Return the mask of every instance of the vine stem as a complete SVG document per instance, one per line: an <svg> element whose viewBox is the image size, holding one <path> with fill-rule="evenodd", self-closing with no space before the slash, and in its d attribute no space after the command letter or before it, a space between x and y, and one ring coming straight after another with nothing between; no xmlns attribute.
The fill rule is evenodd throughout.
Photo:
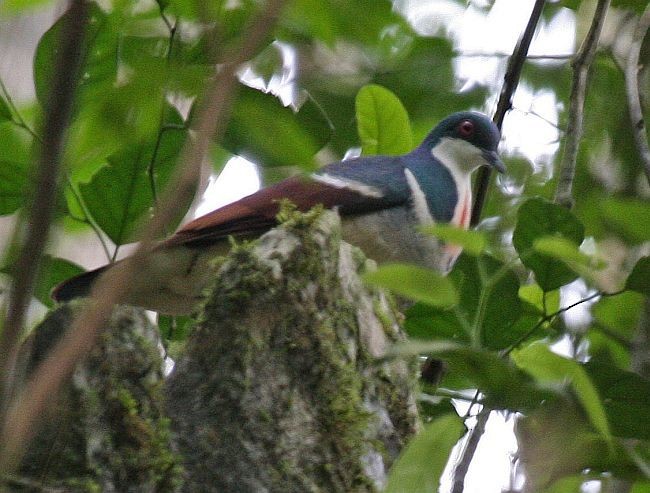
<svg viewBox="0 0 650 493"><path fill-rule="evenodd" d="M509 60L502 88L493 120L500 131L506 113L511 109L513 96L518 86L521 74L534 33L542 13L546 0L536 0L527 25L514 50ZM483 167L479 170L474 192L474 200L470 224L473 228L479 223L486 197L491 173L489 168Z"/></svg>
<svg viewBox="0 0 650 493"><path fill-rule="evenodd" d="M21 460L29 440L33 437L39 421L49 407L55 403L61 387L82 357L90 351L112 310L113 305L119 302L131 285L131 280L147 260L147 253L150 246L176 215L180 207L192 196L202 160L210 143L222 135L237 86L236 72L241 63L252 57L267 38L283 4L283 0L269 0L248 28L243 31L241 44L233 51L229 51L223 59L218 72L211 82L202 99L194 128L196 138L187 142L181 153L180 165L163 194L158 209L141 236L142 241L133 255L118 264L99 279L92 291L91 298L74 320L70 328L34 372L22 391L11 404L2 431L0 447L0 471L7 473L15 469Z"/></svg>
<svg viewBox="0 0 650 493"><path fill-rule="evenodd" d="M644 120L642 109L640 88L638 82L640 50L644 39L650 27L650 3L645 9L638 21L634 32L625 69L626 90L627 94L630 117L635 141L643 166L647 181L650 185L650 149L648 143L646 126Z"/></svg>
<svg viewBox="0 0 650 493"><path fill-rule="evenodd" d="M573 205L573 185L575 174L578 151L583 132L584 105L586 96L586 87L591 65L595 56L606 13L609 7L610 0L598 0L596 8L589 31L576 56L572 62L573 74L564 151L560 165L558 181L555 197L555 203L570 209Z"/></svg>

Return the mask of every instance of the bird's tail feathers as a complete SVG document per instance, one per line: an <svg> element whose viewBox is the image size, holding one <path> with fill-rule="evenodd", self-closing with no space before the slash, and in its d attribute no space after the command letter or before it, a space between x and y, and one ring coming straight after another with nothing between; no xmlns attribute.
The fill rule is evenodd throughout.
<svg viewBox="0 0 650 493"><path fill-rule="evenodd" d="M94 270L85 272L66 280L59 284L52 290L51 297L58 302L65 302L77 298L86 297L89 295L93 285L97 278L110 266L105 266Z"/></svg>

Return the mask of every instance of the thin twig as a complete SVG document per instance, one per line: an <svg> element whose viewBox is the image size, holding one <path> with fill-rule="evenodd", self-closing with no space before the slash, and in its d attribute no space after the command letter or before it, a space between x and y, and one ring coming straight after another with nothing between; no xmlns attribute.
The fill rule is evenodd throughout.
<svg viewBox="0 0 650 493"><path fill-rule="evenodd" d="M643 115L638 80L639 68L639 57L642 44L645 37L650 26L650 3L638 21L635 29L629 51L625 72L626 86L629 110L635 141L638 151L642 161L644 171L649 184L650 184L650 149L648 145L647 133Z"/></svg>
<svg viewBox="0 0 650 493"><path fill-rule="evenodd" d="M41 137L27 124L18 110L1 77L0 79L0 88L5 98L13 113L11 121L17 126L24 129L26 131L37 141L42 145L43 141Z"/></svg>
<svg viewBox="0 0 650 493"><path fill-rule="evenodd" d="M237 84L236 71L242 63L253 56L266 38L279 14L283 0L270 0L249 29L244 31L240 47L224 58L217 75L205 94L195 128L195 140L188 139L182 151L179 167L161 199L160 206L142 236L142 240L135 254L106 272L95 285L89 303L73 321L72 326L37 369L21 394L10 409L3 433L4 442L0 448L0 471L13 469L20 461L26 445L33 435L37 424L47 407L54 402L61 386L76 364L92 347L103 325L110 315L113 305L121 300L131 285L131 280L147 260L147 252L155 240L177 214L179 207L191 198L200 169L201 163L213 138L217 139L222 135Z"/></svg>
<svg viewBox="0 0 650 493"><path fill-rule="evenodd" d="M71 216L74 219L82 222L91 228L99 241L108 261L111 261L112 256L100 228L93 219L82 196L80 194L76 189L72 180L69 176L67 179L67 186L85 217L83 218L79 218Z"/></svg>
<svg viewBox="0 0 650 493"><path fill-rule="evenodd" d="M463 449L461 457L457 462L454 470L453 479L452 493L462 493L464 490L465 479L481 438L485 431L485 428L490 415L491 410L484 406L477 416L477 420L476 424L468 434L465 445Z"/></svg>
<svg viewBox="0 0 650 493"><path fill-rule="evenodd" d="M76 0L70 4L67 20L62 28L60 43L61 49L55 63L54 77L45 114L42 142L37 164L36 178L33 189L35 193L25 222L19 222L15 236L21 252L13 271L13 281L0 344L0 423L5 415L14 383L16 359L26 311L30 301L54 213L66 130L72 114L72 103L81 63L82 49L88 6L83 0ZM25 235L19 231L25 227Z"/></svg>
<svg viewBox="0 0 650 493"><path fill-rule="evenodd" d="M570 209L573 205L573 187L578 151L583 131L583 118L587 81L590 70L597 48L605 17L611 0L598 0L591 26L587 35L580 48L576 57L572 62L573 76L564 151L560 165L559 174L555 197L555 202Z"/></svg>
<svg viewBox="0 0 650 493"><path fill-rule="evenodd" d="M488 52L469 52L457 51L452 54L457 57L484 58L507 58L514 55L510 53ZM554 54L526 55L525 60L567 60L572 59L575 55L575 53L567 54Z"/></svg>
<svg viewBox="0 0 650 493"><path fill-rule="evenodd" d="M512 106L512 99L518 85L523 67L535 30L540 18L545 4L545 0L536 0L527 25L509 60L502 88L493 120L499 129L501 129L505 115ZM483 207L486 198L491 172L490 168L484 167L479 170L475 188L475 197L472 209L471 226L476 226L480 220Z"/></svg>
<svg viewBox="0 0 650 493"><path fill-rule="evenodd" d="M601 298L615 296L620 294L624 291L618 291L610 293L602 292L599 291L567 306L559 309L553 313L545 315L529 330L525 333L507 348L500 353L500 356L505 357L518 347L536 332L544 323L549 322L558 316L570 310L575 307L590 301L601 296Z"/></svg>

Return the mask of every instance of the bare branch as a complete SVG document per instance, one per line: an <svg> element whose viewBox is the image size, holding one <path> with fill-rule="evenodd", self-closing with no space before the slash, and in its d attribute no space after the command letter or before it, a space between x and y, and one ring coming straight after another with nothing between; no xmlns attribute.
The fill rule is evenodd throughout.
<svg viewBox="0 0 650 493"><path fill-rule="evenodd" d="M236 71L240 64L253 56L271 31L284 0L270 0L248 29L243 32L241 46L224 58L214 79L204 96L199 114L194 127L195 139L187 142L181 155L181 164L161 199L158 210L141 237L142 241L135 253L102 276L92 291L91 300L74 321L71 328L38 368L24 390L10 409L3 431L4 442L0 448L0 470L10 470L18 464L42 414L53 401L61 386L76 364L92 347L113 306L121 300L131 285L130 281L147 259L147 251L176 215L181 204L186 203L193 194L202 161L213 138L218 139L223 132L229 111L237 86Z"/></svg>
<svg viewBox="0 0 650 493"><path fill-rule="evenodd" d="M545 4L545 0L536 0L528 23L517 44L509 61L498 103L493 120L500 130L501 129L505 115L512 106L512 98L518 85L524 63L527 57L528 50ZM475 187L475 197L472 209L471 226L476 226L480 219L491 175L491 169L484 167L479 170L479 172Z"/></svg>
<svg viewBox="0 0 650 493"><path fill-rule="evenodd" d="M599 0L594 15L590 29L576 57L572 63L573 71L573 76L564 152L561 161L555 199L555 203L570 208L574 205L572 195L578 150L583 131L583 115L587 81L591 65L596 52L605 17L611 0Z"/></svg>
<svg viewBox="0 0 650 493"><path fill-rule="evenodd" d="M18 223L14 240L21 252L13 271L13 281L0 344L0 418L4 417L13 389L16 360L25 317L39 269L41 259L47 240L54 212L66 130L72 114L72 104L82 57L82 41L84 36L88 6L83 0L76 0L71 3L61 34L59 55L56 60L54 75L46 109L41 146L37 163L36 178L33 185L34 195L26 219Z"/></svg>
<svg viewBox="0 0 650 493"><path fill-rule="evenodd" d="M639 57L642 44L645 37L650 26L650 3L638 21L633 36L625 70L626 87L627 93L630 116L636 145L641 158L646 178L650 185L650 149L648 145L647 132L642 110L638 80L639 66Z"/></svg>

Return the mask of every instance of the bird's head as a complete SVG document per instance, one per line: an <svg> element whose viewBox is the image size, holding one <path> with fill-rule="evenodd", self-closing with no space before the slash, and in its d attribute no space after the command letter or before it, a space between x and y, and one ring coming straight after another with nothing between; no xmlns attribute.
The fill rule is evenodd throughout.
<svg viewBox="0 0 650 493"><path fill-rule="evenodd" d="M457 169L461 172L469 173L479 166L489 166L500 172L505 172L505 166L498 156L497 147L500 140L500 132L494 123L486 116L477 112L459 112L451 115L444 119L430 132L421 145L434 157L448 167Z"/></svg>

